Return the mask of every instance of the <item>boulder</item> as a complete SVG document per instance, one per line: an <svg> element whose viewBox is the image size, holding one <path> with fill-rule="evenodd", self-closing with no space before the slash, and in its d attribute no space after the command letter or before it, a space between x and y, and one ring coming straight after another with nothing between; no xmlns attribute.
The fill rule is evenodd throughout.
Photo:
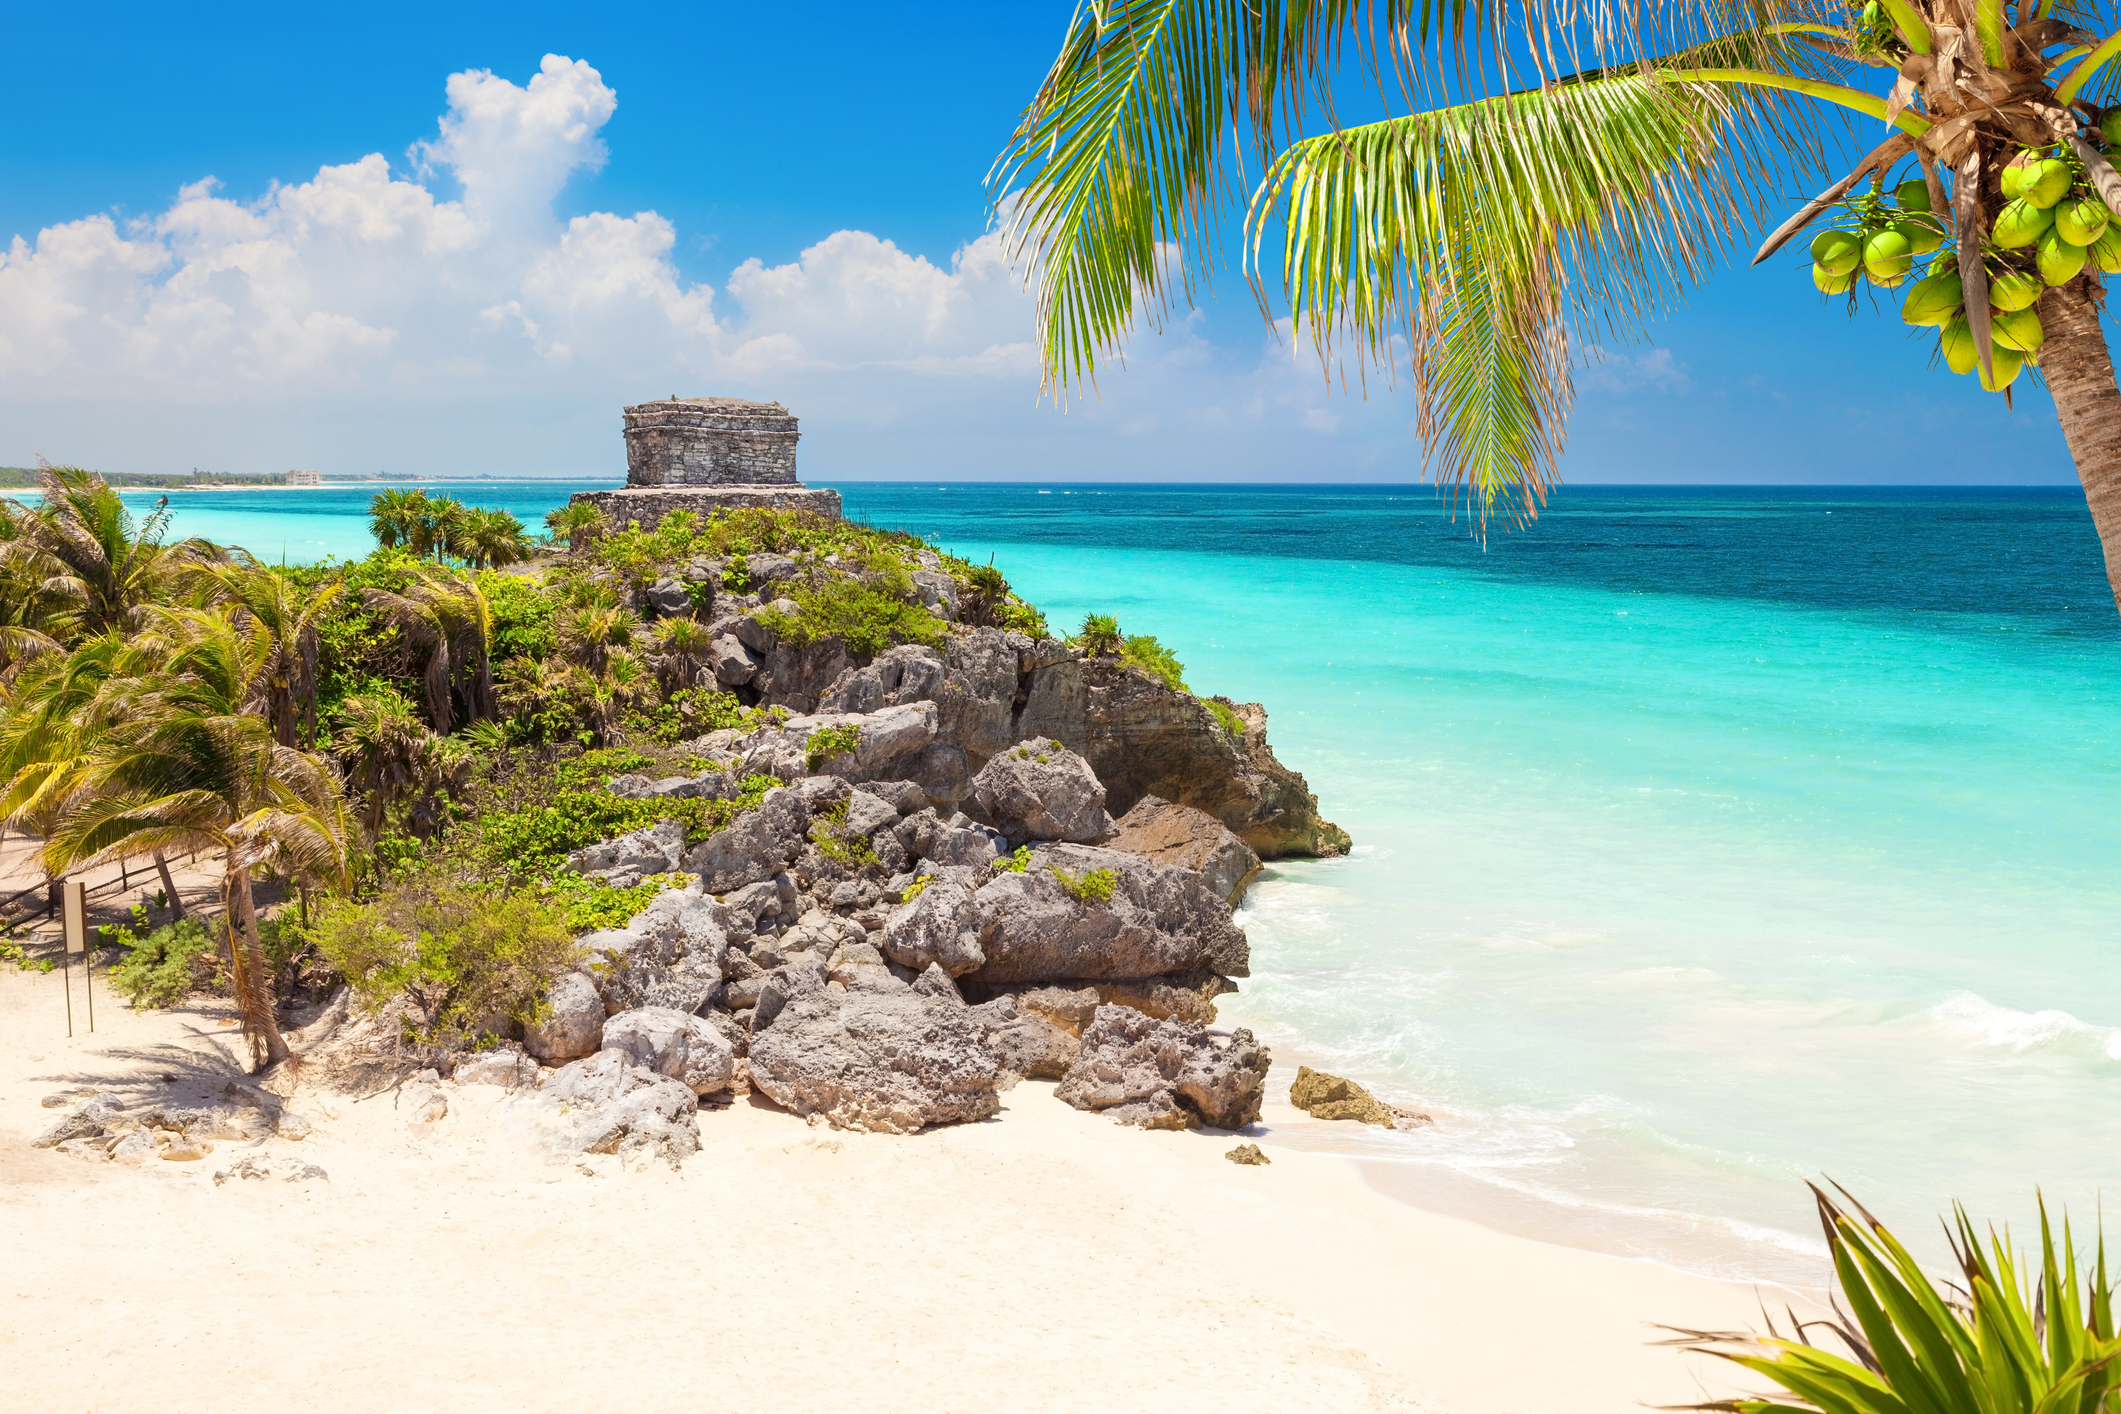
<svg viewBox="0 0 2121 1414"><path fill-rule="evenodd" d="M1127 1007L1101 1006L1081 1038L1080 1053L1056 1089L1056 1095L1076 1108L1104 1112L1119 1122L1151 1128L1182 1128L1197 1123L1231 1131L1258 1121L1270 1057L1248 1030L1240 1029L1219 1040L1200 1025L1168 1018L1156 1020Z"/></svg>
<svg viewBox="0 0 2121 1414"><path fill-rule="evenodd" d="M1261 1151L1257 1144L1239 1144L1226 1152L1225 1157L1230 1162L1244 1166L1266 1166L1272 1161Z"/></svg>
<svg viewBox="0 0 2121 1414"><path fill-rule="evenodd" d="M489 1085L511 1090L535 1086L538 1076L538 1067L534 1060L521 1052L510 1048L500 1048L459 1059L453 1070L452 1079L459 1085ZM284 1131L285 1116L281 1124Z"/></svg>
<svg viewBox="0 0 2121 1414"><path fill-rule="evenodd" d="M1094 842L1112 831L1113 821L1105 808L1105 792L1085 760L1058 743L1042 737L1015 745L989 758L973 780L974 796L986 818L1016 846L1031 841Z"/></svg>
<svg viewBox="0 0 2121 1414"><path fill-rule="evenodd" d="M1117 823L1113 835L1102 843L1108 848L1136 855L1167 868L1188 869L1200 875L1209 890L1234 907L1262 864L1257 855L1220 821L1200 810L1151 795L1142 797Z"/></svg>
<svg viewBox="0 0 2121 1414"><path fill-rule="evenodd" d="M741 686L752 682L764 664L761 655L749 648L734 633L717 636L708 647L707 662L718 683L725 687Z"/></svg>
<svg viewBox="0 0 2121 1414"><path fill-rule="evenodd" d="M694 607L686 586L673 579L664 576L643 593L647 604L657 617L667 617L689 615Z"/></svg>
<svg viewBox="0 0 2121 1414"><path fill-rule="evenodd" d="M752 1084L780 1106L802 1116L820 1115L835 1127L911 1134L929 1126L986 1118L998 1110L997 1064L967 1006L907 990L896 993L858 992L827 986L789 1002L770 1029L753 1037L747 1060Z"/></svg>
<svg viewBox="0 0 2121 1414"><path fill-rule="evenodd" d="M1378 1101L1367 1089L1353 1081L1300 1066L1289 1093L1291 1104L1317 1118L1325 1120L1347 1120L1393 1128L1397 1117L1391 1108Z"/></svg>
<svg viewBox="0 0 2121 1414"><path fill-rule="evenodd" d="M414 1083L405 1086L400 1096L400 1108L415 1123L434 1123L447 1116L448 1109L447 1098L436 1082L436 1072L424 1071Z"/></svg>
<svg viewBox="0 0 2121 1414"><path fill-rule="evenodd" d="M636 799L659 798L726 798L728 791L726 779L721 773L711 772L698 776L675 776L654 779L637 773L612 778L607 784L606 790L614 796Z"/></svg>
<svg viewBox="0 0 2121 1414"><path fill-rule="evenodd" d="M701 889L715 894L770 879L782 872L802 850L809 821L808 814L800 796L784 788L768 791L759 806L744 814L685 855L682 867L699 877Z"/></svg>
<svg viewBox="0 0 2121 1414"><path fill-rule="evenodd" d="M934 570L923 569L911 572L910 580L923 605L939 611L941 617L953 621L958 617L959 585L950 575Z"/></svg>
<svg viewBox="0 0 2121 1414"><path fill-rule="evenodd" d="M958 866L985 867L1010 853L1007 841L999 832L957 815L936 833L925 851L926 858L934 865L947 867Z"/></svg>
<svg viewBox="0 0 2121 1414"><path fill-rule="evenodd" d="M638 884L643 876L675 872L685 852L684 826L676 820L662 820L651 826L569 853L564 867L569 871L604 879L614 887L627 888Z"/></svg>
<svg viewBox="0 0 2121 1414"><path fill-rule="evenodd" d="M696 1097L683 1083L634 1064L622 1051L605 1050L561 1068L539 1090L511 1098L504 1113L507 1127L557 1162L586 1152L617 1153L624 1157L663 1157L674 1165L698 1148Z"/></svg>
<svg viewBox="0 0 2121 1414"><path fill-rule="evenodd" d="M952 977L976 970L986 961L974 926L973 891L967 884L945 877L935 877L909 902L901 904L888 915L882 933L882 950L893 962L918 971L937 964Z"/></svg>
<svg viewBox="0 0 2121 1414"><path fill-rule="evenodd" d="M896 825L900 817L896 806L867 791L859 790L852 792L847 802L846 814L841 822L841 830L850 837L868 837L890 826Z"/></svg>
<svg viewBox="0 0 2121 1414"><path fill-rule="evenodd" d="M73 1111L38 1135L31 1143L34 1148L54 1148L63 1142L78 1138L101 1138L126 1126L122 1124L122 1107L103 1099L91 1098L77 1106Z"/></svg>
<svg viewBox="0 0 2121 1414"><path fill-rule="evenodd" d="M1042 1015L1021 1007L1017 998L1005 995L970 1009L986 1033L986 1039L1002 1071L1022 1077L1060 1079L1075 1062L1081 1049L1078 1037Z"/></svg>
<svg viewBox="0 0 2121 1414"><path fill-rule="evenodd" d="M152 1130L143 1127L131 1131L109 1146L108 1155L111 1162L135 1167L159 1156L159 1146L155 1143ZM94 1143L98 1141L70 1140L68 1144Z"/></svg>
<svg viewBox="0 0 2121 1414"><path fill-rule="evenodd" d="M713 1094L728 1087L734 1069L735 1049L707 1022L687 1013L664 1007L643 1007L613 1016L605 1022L602 1034L602 1049L624 1053L631 1063L680 1082L696 1095Z"/></svg>
<svg viewBox="0 0 2121 1414"><path fill-rule="evenodd" d="M570 972L555 980L547 995L547 1013L544 1020L525 1026L525 1050L540 1061L559 1063L590 1055L599 1049L606 1014L604 1004L592 979L580 972Z"/></svg>
<svg viewBox="0 0 2121 1414"><path fill-rule="evenodd" d="M1130 854L1077 844L1038 845L1025 872L1000 871L973 896L969 919L985 958L976 975L981 986L1083 979L1143 979L1199 972L1228 977L1249 975L1246 934L1232 922L1229 908L1190 871L1166 869ZM1075 897L1054 870L1081 881L1102 870L1110 873L1110 898Z"/></svg>
<svg viewBox="0 0 2121 1414"><path fill-rule="evenodd" d="M800 568L792 558L774 553L759 553L746 556L746 567L755 586L795 578Z"/></svg>
<svg viewBox="0 0 2121 1414"><path fill-rule="evenodd" d="M623 928L592 933L579 940L592 957L588 967L608 1015L642 1006L661 1006L692 1013L710 1002L720 989L729 942L717 916L721 911L715 902L690 888L663 891Z"/></svg>

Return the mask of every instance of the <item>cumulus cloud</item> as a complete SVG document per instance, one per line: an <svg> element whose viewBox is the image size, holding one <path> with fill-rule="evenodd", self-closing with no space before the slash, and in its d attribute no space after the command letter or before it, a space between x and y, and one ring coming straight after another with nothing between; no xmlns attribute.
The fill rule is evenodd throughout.
<svg viewBox="0 0 2121 1414"><path fill-rule="evenodd" d="M996 233L975 234L942 265L862 230L828 233L784 266L744 260L719 290L680 275L673 223L654 211L555 217L555 202L570 181L600 169L617 95L589 63L550 54L525 85L483 70L450 75L436 137L412 145L403 169L376 153L245 200L206 177L180 190L165 211L123 225L99 214L13 238L0 262L0 461L25 462L33 452L120 469L216 468L609 473L624 466L616 428L619 405L680 390L781 398L804 417L807 475L1124 475L1219 479L1327 474L1416 474L1407 411L1396 396L1334 395L1299 339L1235 351L1209 342L1198 314L1132 342L1126 372L1107 371L1095 396L1071 398L1065 413L1040 397L1032 302Z"/></svg>

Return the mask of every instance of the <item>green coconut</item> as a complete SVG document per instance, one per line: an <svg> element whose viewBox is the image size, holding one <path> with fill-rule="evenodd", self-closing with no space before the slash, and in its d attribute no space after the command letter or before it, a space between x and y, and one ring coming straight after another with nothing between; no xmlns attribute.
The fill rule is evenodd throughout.
<svg viewBox="0 0 2121 1414"><path fill-rule="evenodd" d="M1926 178L1915 177L1902 181L1895 190L1895 198L1901 209L1910 212L1928 213L1933 210Z"/></svg>
<svg viewBox="0 0 2121 1414"><path fill-rule="evenodd" d="M2040 207L2053 207L2069 192L2074 180L2074 173L2068 164L2056 158L2044 158L2033 164L2023 195L2025 199Z"/></svg>
<svg viewBox="0 0 2121 1414"><path fill-rule="evenodd" d="M2090 254L2100 270L2108 274L2121 273L2121 222L2110 222L2090 248Z"/></svg>
<svg viewBox="0 0 2121 1414"><path fill-rule="evenodd" d="M1992 342L1997 347L2013 350L2023 354L2037 354L2044 342L2044 331L2036 312L2030 309L2020 311L1994 313L1991 320Z"/></svg>
<svg viewBox="0 0 2121 1414"><path fill-rule="evenodd" d="M1931 254L1943 244L1943 237L1940 228L1930 219L1918 216L1893 223L1892 229L1897 230L1908 238L1911 248L1917 256Z"/></svg>
<svg viewBox="0 0 2121 1414"><path fill-rule="evenodd" d="M1913 244L1904 233L1892 226L1869 235L1863 242L1863 262L1866 275L1874 283L1890 288L1904 278L1912 266L1914 258Z"/></svg>
<svg viewBox="0 0 2121 1414"><path fill-rule="evenodd" d="M2085 247L2063 240L2059 232L2051 229L2039 239L2036 262L2043 282L2051 286L2059 286L2076 277L2086 262L2087 253Z"/></svg>
<svg viewBox="0 0 2121 1414"><path fill-rule="evenodd" d="M1984 373L1979 377L1985 391L1998 392L2011 385L2022 370L2025 361L2022 355L2013 350L1991 346L1991 365L1994 375L1993 380Z"/></svg>
<svg viewBox="0 0 2121 1414"><path fill-rule="evenodd" d="M2089 246L2095 242L2110 222L2111 214L2102 202L2094 198L2084 197L2061 202L2056 209L2055 230L2066 240L2075 245Z"/></svg>
<svg viewBox="0 0 2121 1414"><path fill-rule="evenodd" d="M1846 292L1858 277L1854 268L1837 273L1822 265L1815 263L1812 268L1815 287L1823 294L1840 294Z"/></svg>
<svg viewBox="0 0 2121 1414"><path fill-rule="evenodd" d="M2002 249L2016 249L2035 244L2052 226L2054 218L2052 211L2037 205L2024 196L2007 203L1997 214L1991 232L1993 243Z"/></svg>
<svg viewBox="0 0 2121 1414"><path fill-rule="evenodd" d="M2034 164L2040 160L2036 153L2022 152L2005 164L2000 176L2001 191L2006 200L2014 200L2023 196L2030 181Z"/></svg>
<svg viewBox="0 0 2121 1414"><path fill-rule="evenodd" d="M2100 119L2099 130L2106 143L2110 145L2121 145L2121 108L2114 108L2107 111Z"/></svg>
<svg viewBox="0 0 2121 1414"><path fill-rule="evenodd" d="M2007 312L2030 308L2037 300L2043 287L2040 281L2028 274L2014 270L2007 270L1991 279L1989 290L1990 303L1995 307Z"/></svg>
<svg viewBox="0 0 2121 1414"><path fill-rule="evenodd" d="M1961 278L1956 270L1941 269L1932 273L1912 287L1903 304L1903 321L1911 325L1941 327L1957 317L1963 304L1963 288Z"/></svg>
<svg viewBox="0 0 2121 1414"><path fill-rule="evenodd" d="M1862 259L1862 239L1854 232L1838 228L1822 232L1814 238L1811 248L1815 263L1837 274L1852 272Z"/></svg>
<svg viewBox="0 0 2121 1414"><path fill-rule="evenodd" d="M1973 371L1978 364L1978 351L1968 321L1962 316L1945 325L1940 332L1940 348L1948 366L1954 373L1963 374Z"/></svg>

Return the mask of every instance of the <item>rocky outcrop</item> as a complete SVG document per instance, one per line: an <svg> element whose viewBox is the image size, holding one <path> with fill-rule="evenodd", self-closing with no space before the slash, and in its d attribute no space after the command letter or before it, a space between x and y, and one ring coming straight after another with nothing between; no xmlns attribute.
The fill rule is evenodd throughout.
<svg viewBox="0 0 2121 1414"><path fill-rule="evenodd" d="M571 852L563 866L569 871L603 879L614 888L631 888L645 876L676 871L685 854L685 827L675 820L661 820L652 826Z"/></svg>
<svg viewBox="0 0 2121 1414"><path fill-rule="evenodd" d="M692 1012L707 1004L720 990L728 942L714 902L692 887L662 892L623 928L586 934L580 941L588 955L585 969L593 981L608 1016L646 1005Z"/></svg>
<svg viewBox="0 0 2121 1414"><path fill-rule="evenodd" d="M1199 1125L1238 1130L1258 1120L1270 1057L1247 1030L1239 1029L1226 1039L1212 1036L1200 1025L1169 1019L1155 1020L1126 1007L1101 1006L1081 1039L1080 1052L1054 1093L1078 1109L1099 1111L1121 1123L1149 1128L1178 1129Z"/></svg>
<svg viewBox="0 0 2121 1414"><path fill-rule="evenodd" d="M1015 996L1004 995L971 1009L1002 1072L1020 1077L1060 1079L1074 1063L1080 1052L1080 1037L1038 1012L1020 1007Z"/></svg>
<svg viewBox="0 0 2121 1414"><path fill-rule="evenodd" d="M614 1153L636 1164L660 1158L675 1165L699 1148L695 1118L698 1100L685 1084L633 1063L624 1051L604 1050L558 1069L537 1091L510 1099L506 1115L508 1125L555 1161L586 1153Z"/></svg>
<svg viewBox="0 0 2121 1414"><path fill-rule="evenodd" d="M1288 1096L1293 1106L1323 1120L1347 1120L1393 1128L1398 1116L1391 1108L1380 1102L1364 1087L1353 1081L1300 1066Z"/></svg>
<svg viewBox="0 0 2121 1414"><path fill-rule="evenodd" d="M783 872L802 849L810 816L801 796L785 788L768 791L758 807L745 813L683 856L682 869L697 876L700 888L715 895L768 880Z"/></svg>
<svg viewBox="0 0 2121 1414"><path fill-rule="evenodd" d="M1220 821L1202 811L1149 795L1138 800L1103 843L1111 849L1134 854L1164 867L1186 869L1199 873L1208 889L1234 907L1262 866L1259 857Z"/></svg>
<svg viewBox="0 0 2121 1414"><path fill-rule="evenodd" d="M1086 661L1082 668L1085 696L1086 745L1082 751L1106 789L1108 808L1124 814L1148 794L1197 808L1221 821L1262 858L1343 854L1350 845L1346 833L1318 816L1317 802L1301 775L1279 764L1266 742L1266 713L1259 705L1222 702L1244 725L1243 737L1233 737L1198 698L1169 688L1112 659Z"/></svg>
<svg viewBox="0 0 2121 1414"><path fill-rule="evenodd" d="M986 819L1015 846L1034 841L1096 842L1111 832L1114 822L1105 809L1105 789L1083 758L1053 740L1040 737L1011 746L991 757L974 778L974 797Z"/></svg>
<svg viewBox="0 0 2121 1414"><path fill-rule="evenodd" d="M855 992L830 984L788 1002L766 1031L754 1035L747 1059L752 1084L777 1104L802 1116L819 1115L836 1127L911 1134L929 1126L986 1118L998 1109L997 1063L968 1007L958 1001L906 991L894 994Z"/></svg>
<svg viewBox="0 0 2121 1414"><path fill-rule="evenodd" d="M912 900L893 910L881 932L883 953L894 962L917 972L937 964L953 978L978 968L987 960L979 945L973 905L975 877L969 883L948 877L936 877Z"/></svg>
<svg viewBox="0 0 2121 1414"><path fill-rule="evenodd" d="M710 1024L693 1015L670 1008L649 1006L621 1013L606 1020L602 1033L602 1050L623 1053L631 1063L679 1082L696 1095L707 1095L726 1089L732 1080L736 1056L733 1047Z"/></svg>
<svg viewBox="0 0 2121 1414"><path fill-rule="evenodd" d="M548 991L543 1019L525 1026L525 1048L531 1056L548 1063L562 1063L593 1054L599 1047L607 1010L594 982L583 972L570 972L557 979Z"/></svg>

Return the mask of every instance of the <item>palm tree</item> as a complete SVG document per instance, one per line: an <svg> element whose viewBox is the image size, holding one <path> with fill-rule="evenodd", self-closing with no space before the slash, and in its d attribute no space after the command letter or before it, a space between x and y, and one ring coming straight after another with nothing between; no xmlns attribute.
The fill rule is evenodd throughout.
<svg viewBox="0 0 2121 1414"><path fill-rule="evenodd" d="M395 692L350 696L339 705L332 747L345 769L347 784L363 797L362 817L368 839L374 840L379 834L388 808L419 779L421 755L431 734Z"/></svg>
<svg viewBox="0 0 2121 1414"><path fill-rule="evenodd" d="M600 507L589 501L572 502L547 513L544 519L548 531L554 538L566 541L571 552L581 552L592 540L610 533L609 521Z"/></svg>
<svg viewBox="0 0 2121 1414"><path fill-rule="evenodd" d="M38 470L41 500L36 508L9 507L15 534L0 545L0 566L41 598L64 605L45 625L61 640L136 625L145 606L153 603L180 570L194 563L220 558L220 550L205 540L189 539L165 545L162 538L170 516L165 497L144 521L136 521L113 489L96 473L80 468L43 466Z"/></svg>
<svg viewBox="0 0 2121 1414"><path fill-rule="evenodd" d="M180 849L219 852L237 1000L256 1065L271 1065L290 1053L278 1029L269 973L258 934L251 874L266 864L302 883L345 888L348 874L348 821L336 778L315 756L275 742L266 723L252 708L256 680L270 671L270 648L224 613L176 609L159 614L157 629L120 649L77 725L89 742L49 784L66 801L39 857L53 875L111 860Z"/></svg>
<svg viewBox="0 0 2121 1414"><path fill-rule="evenodd" d="M423 535L428 501L424 491L392 488L376 494L370 502L370 529L380 546L386 549L404 546L423 556L427 553L427 546L415 546L415 542Z"/></svg>
<svg viewBox="0 0 2121 1414"><path fill-rule="evenodd" d="M237 627L261 635L268 663L260 679L260 706L271 723L275 740L282 746L295 746L298 717L305 747L315 747L319 661L319 623L344 590L344 582L335 578L306 591L291 577L258 564L245 553L239 560L202 567L191 576L194 590L206 604L227 606Z"/></svg>
<svg viewBox="0 0 2121 1414"><path fill-rule="evenodd" d="M500 568L529 559L532 547L522 522L510 512L498 509L467 508L460 544L453 545L452 551L467 560L475 569Z"/></svg>
<svg viewBox="0 0 2121 1414"><path fill-rule="evenodd" d="M1124 336L1138 307L1161 312L1212 272L1216 223L1232 198L1246 197L1244 263L1265 310L1268 268L1276 264L1293 323L1331 370L1340 354L1409 373L1427 472L1470 498L1482 525L1499 500L1512 522L1534 518L1556 478L1571 398L1572 342L1634 336L1770 210L1777 190L1817 160L1822 120L1854 113L1889 125L1859 162L1770 236L1754 259L1765 258L1869 176L1874 197L1895 165L1911 157L1937 234L1956 238L1937 270L1954 275L1984 382L2007 387L2017 355L1995 356L1989 298L1992 280L2034 269L2031 250L2008 247L2006 169L2027 149L2055 154L2076 188L2121 213L2121 181L2103 153L2102 123L2120 141L2120 37L2111 11L2079 0L1898 0L1643 7L1530 0L1477 8L1310 0L1254 6L1215 0L1101 0L1084 4L992 174L1016 250L1036 269L1043 368L1049 389L1083 381ZM2104 270L2121 270L2121 249L2091 269L2075 244L2039 265L2036 347L2121 601L2121 398L2098 319ZM1401 96L1412 111L1359 125L1338 125L1348 85L1387 110ZM1898 284L1905 266L1865 264L1874 284ZM1866 68L1884 71L1872 91L1846 83ZM1248 192L1238 184L1248 154L1262 175Z"/></svg>
<svg viewBox="0 0 2121 1414"><path fill-rule="evenodd" d="M490 653L493 621L487 599L470 575L445 570L417 573L402 596L378 588L363 591L369 607L402 634L414 654L424 657L423 674L427 715L435 730L447 735L457 718L453 694L462 698L467 720L478 721L495 715L495 699Z"/></svg>
<svg viewBox="0 0 2121 1414"><path fill-rule="evenodd" d="M416 546L423 553L431 553L438 561L446 558L469 559L466 544L472 523L472 511L455 497L431 497L426 500L426 514L419 531Z"/></svg>
<svg viewBox="0 0 2121 1414"><path fill-rule="evenodd" d="M593 676L602 677L611 654L631 644L639 620L631 611L600 595L588 601L562 610L557 620L560 649L568 659L582 666Z"/></svg>
<svg viewBox="0 0 2121 1414"><path fill-rule="evenodd" d="M708 653L714 637L707 626L690 617L665 619L658 626L650 640L651 664L666 691L676 691L699 686L708 660Z"/></svg>

